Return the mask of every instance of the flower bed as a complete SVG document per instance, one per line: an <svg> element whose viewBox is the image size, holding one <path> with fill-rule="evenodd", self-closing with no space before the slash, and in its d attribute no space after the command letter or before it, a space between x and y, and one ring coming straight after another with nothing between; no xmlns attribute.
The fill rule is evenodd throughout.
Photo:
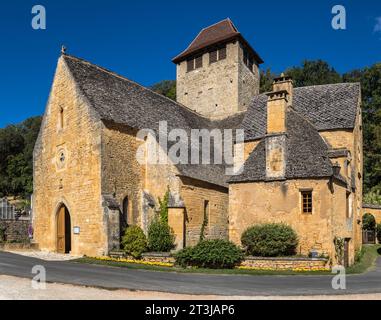
<svg viewBox="0 0 381 320"><path fill-rule="evenodd" d="M126 258L118 257L120 258L104 257L89 257L89 258L102 261L106 261L119 262L144 265L155 266L168 267L172 267L175 265L172 263L167 262L163 262L155 261L157 262L150 261L146 261L142 259L140 260L130 258Z"/></svg>
<svg viewBox="0 0 381 320"><path fill-rule="evenodd" d="M277 258L246 257L244 261L235 269L242 270L267 271L292 271L296 272L317 271L330 271L327 259L317 258L303 258L299 257ZM153 266L170 267L174 267L175 263L175 259L168 253L147 253L143 254L142 259L138 260L131 257L125 257L121 251L115 251L109 254L113 257L99 257L93 258L98 260L120 262Z"/></svg>

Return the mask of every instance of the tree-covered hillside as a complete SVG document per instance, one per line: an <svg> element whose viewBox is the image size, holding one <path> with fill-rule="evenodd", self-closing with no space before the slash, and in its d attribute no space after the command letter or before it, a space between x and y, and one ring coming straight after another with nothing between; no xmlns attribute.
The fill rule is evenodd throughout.
<svg viewBox="0 0 381 320"><path fill-rule="evenodd" d="M4 128L0 129L0 197L12 195L17 196L25 196L32 193L33 189L33 179L32 181L33 166L32 162L33 158L33 150L35 142L37 138L42 118L38 116L30 118L17 125L10 125Z"/></svg>

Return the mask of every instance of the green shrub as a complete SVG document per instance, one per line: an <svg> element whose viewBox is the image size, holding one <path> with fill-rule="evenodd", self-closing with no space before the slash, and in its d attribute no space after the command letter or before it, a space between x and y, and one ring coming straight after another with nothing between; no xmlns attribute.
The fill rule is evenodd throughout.
<svg viewBox="0 0 381 320"><path fill-rule="evenodd" d="M228 268L232 268L243 260L244 256L241 250L234 243L224 240L205 240L200 242L194 247L188 247L175 254L176 264L183 267L189 266L216 269Z"/></svg>
<svg viewBox="0 0 381 320"><path fill-rule="evenodd" d="M168 252L174 248L175 237L172 230L168 225L168 224L164 222L160 219L156 219L149 225L148 236L148 246L150 251L157 252Z"/></svg>
<svg viewBox="0 0 381 320"><path fill-rule="evenodd" d="M295 254L298 243L298 239L297 235L292 228L284 224L263 224L261 225L257 225L249 228L242 234L241 241L246 250L249 255L267 257L289 256Z"/></svg>
<svg viewBox="0 0 381 320"><path fill-rule="evenodd" d="M381 223L379 224L377 224L376 231L376 232L378 243L381 243Z"/></svg>
<svg viewBox="0 0 381 320"><path fill-rule="evenodd" d="M126 254L130 255L137 259L141 258L142 254L143 253L147 251L147 240L145 235L143 231L140 227L136 226L131 226L126 229L126 230L124 235L122 239L122 245L124 250Z"/></svg>
<svg viewBox="0 0 381 320"><path fill-rule="evenodd" d="M169 186L167 186L167 190L162 201L160 197L159 196L158 201L160 206L159 211L159 215L162 222L167 223L168 223L168 204L169 200L170 192Z"/></svg>

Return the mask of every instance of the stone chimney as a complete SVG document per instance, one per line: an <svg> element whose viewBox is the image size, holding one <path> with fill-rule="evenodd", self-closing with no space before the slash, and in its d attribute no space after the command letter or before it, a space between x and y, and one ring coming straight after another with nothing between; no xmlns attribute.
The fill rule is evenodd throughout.
<svg viewBox="0 0 381 320"><path fill-rule="evenodd" d="M286 150L286 138L287 130L286 125L287 109L292 105L292 96L293 86L291 77L285 77L282 73L281 77L275 79L273 85L273 92L268 93L267 110L267 125L266 148L266 178L269 180L281 180L285 179L286 163L287 159Z"/></svg>
<svg viewBox="0 0 381 320"><path fill-rule="evenodd" d="M282 133L286 131L286 113L288 105L288 93L285 89L281 91L274 91L267 94L268 98L267 105L267 134L271 134Z"/></svg>
<svg viewBox="0 0 381 320"><path fill-rule="evenodd" d="M292 77L286 76L285 76L283 72L280 76L280 77L274 79L273 86L273 91L287 91L288 95L288 106L292 106L293 100L293 84Z"/></svg>

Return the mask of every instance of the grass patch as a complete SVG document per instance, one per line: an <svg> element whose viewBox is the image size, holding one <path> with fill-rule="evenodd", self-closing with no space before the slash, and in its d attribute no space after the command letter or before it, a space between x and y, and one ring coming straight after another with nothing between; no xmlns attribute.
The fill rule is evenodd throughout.
<svg viewBox="0 0 381 320"><path fill-rule="evenodd" d="M363 245L362 250L357 254L356 259L357 260L354 265L346 269L347 274L358 274L366 272L369 269L374 266L377 259L380 255L381 249L381 245Z"/></svg>
<svg viewBox="0 0 381 320"><path fill-rule="evenodd" d="M167 267L146 265L135 263L130 263L115 261L107 261L95 259L93 258L85 257L70 261L76 263L80 263L102 265L114 267L119 267L131 269L136 269L153 271L164 272L191 273L213 274L248 275L316 275L332 275L330 271L301 271L283 270L285 271L280 270L276 271L270 270L251 270L229 269L214 269L192 268Z"/></svg>

